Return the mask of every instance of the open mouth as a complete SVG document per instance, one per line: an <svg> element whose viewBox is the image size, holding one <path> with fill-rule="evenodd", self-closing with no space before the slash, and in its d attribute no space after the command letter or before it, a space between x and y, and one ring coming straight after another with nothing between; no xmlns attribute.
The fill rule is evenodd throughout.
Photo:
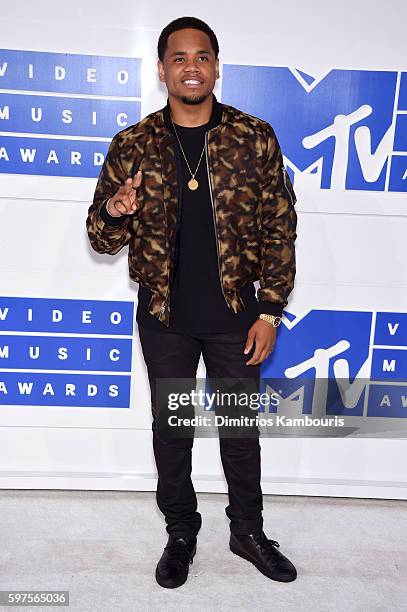
<svg viewBox="0 0 407 612"><path fill-rule="evenodd" d="M181 82L186 86L190 88L198 87L202 85L202 82L196 79L187 79Z"/></svg>

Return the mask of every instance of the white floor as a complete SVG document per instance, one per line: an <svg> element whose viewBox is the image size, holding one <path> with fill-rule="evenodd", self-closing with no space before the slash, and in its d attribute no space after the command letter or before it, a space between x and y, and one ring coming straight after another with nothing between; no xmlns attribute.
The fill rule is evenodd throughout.
<svg viewBox="0 0 407 612"><path fill-rule="evenodd" d="M154 492L17 491L1 490L0 495L0 590L69 590L70 608L59 608L77 612L178 611L214 611L259 610L315 612L350 611L377 612L390 611L407 611L407 502L318 497L264 496L265 534L280 543L280 549L297 567L298 579L290 584L279 583L262 576L255 567L231 553L228 547L229 525L224 509L228 498L223 494L198 494L199 509L203 517L203 525L198 537L198 548L187 582L176 590L163 589L155 583L154 570L167 539L164 521L156 505ZM31 607L18 609L49 610L58 608Z"/></svg>

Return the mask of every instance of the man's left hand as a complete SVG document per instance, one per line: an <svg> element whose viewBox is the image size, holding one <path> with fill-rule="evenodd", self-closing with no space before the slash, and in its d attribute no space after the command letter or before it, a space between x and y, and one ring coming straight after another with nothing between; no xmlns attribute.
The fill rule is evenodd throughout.
<svg viewBox="0 0 407 612"><path fill-rule="evenodd" d="M250 360L246 362L246 365L257 365L264 361L272 352L276 339L277 328L272 326L270 323L259 318L250 328L248 332L246 343L244 351L245 354L249 353L252 348L254 341L255 343L255 350Z"/></svg>

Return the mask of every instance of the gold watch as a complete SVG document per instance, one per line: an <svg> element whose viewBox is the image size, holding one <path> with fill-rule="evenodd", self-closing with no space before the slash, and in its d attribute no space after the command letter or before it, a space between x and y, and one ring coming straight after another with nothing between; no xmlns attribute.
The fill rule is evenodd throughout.
<svg viewBox="0 0 407 612"><path fill-rule="evenodd" d="M260 313L259 318L266 321L272 325L273 327L277 327L280 325L281 321L281 317L273 315L267 314L261 314Z"/></svg>

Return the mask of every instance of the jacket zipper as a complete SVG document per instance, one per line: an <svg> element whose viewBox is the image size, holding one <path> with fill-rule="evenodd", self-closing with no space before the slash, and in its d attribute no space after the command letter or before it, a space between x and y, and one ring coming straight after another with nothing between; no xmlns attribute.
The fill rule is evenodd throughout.
<svg viewBox="0 0 407 612"><path fill-rule="evenodd" d="M163 303L160 309L160 313L162 314L164 313L166 309L166 305L168 297L168 292L167 295L166 295Z"/></svg>
<svg viewBox="0 0 407 612"><path fill-rule="evenodd" d="M216 213L214 205L212 190L212 186L210 174L209 160L208 151L208 131L205 134L205 149L207 169L209 188L211 203L212 207L213 219L215 234L215 239L217 251L218 270L219 278L223 296L229 308L231 307L226 298L222 282L222 276L220 262L220 254L219 249L217 229L216 222Z"/></svg>
<svg viewBox="0 0 407 612"><path fill-rule="evenodd" d="M164 298L164 301L160 309L160 313L163 314L165 311L167 307L167 303L170 295L171 285L170 280L171 282L170 273L171 269L173 270L173 267L171 268L171 263L173 263L173 258L170 258L169 268L168 277L168 286L166 294ZM179 211L177 211L177 214L179 214Z"/></svg>

